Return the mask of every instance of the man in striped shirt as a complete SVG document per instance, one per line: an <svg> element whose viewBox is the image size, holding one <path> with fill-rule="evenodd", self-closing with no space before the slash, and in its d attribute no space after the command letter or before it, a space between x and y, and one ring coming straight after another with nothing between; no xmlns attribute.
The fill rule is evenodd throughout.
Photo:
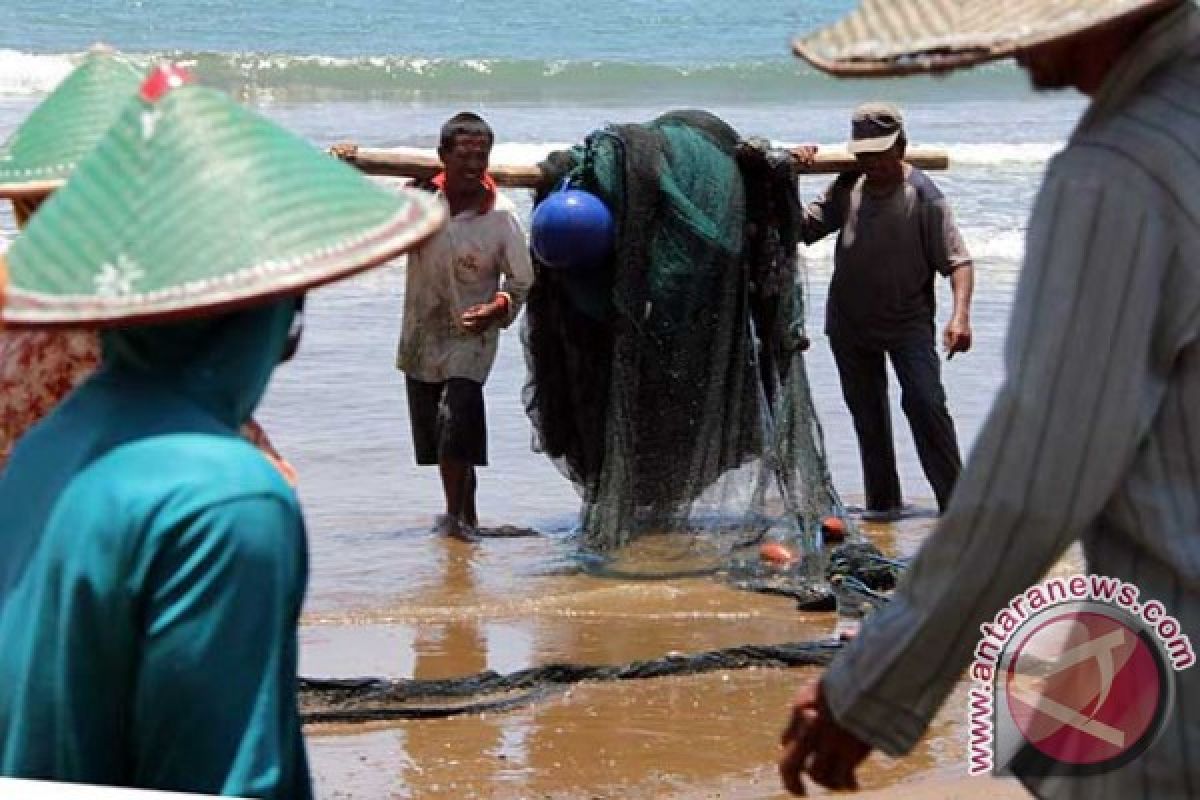
<svg viewBox="0 0 1200 800"><path fill-rule="evenodd" d="M1188 634L1200 630L1200 188L1200 13L1191 2L1147 0L1070 36L1052 37L1017 56L1038 88L1076 87L1093 98L1064 151L1051 162L1033 213L1006 352L1006 379L942 520L919 554L901 588L816 684L800 690L784 738L780 769L786 787L802 794L804 773L830 788L853 788L855 768L874 746L897 757L913 747L971 659L981 624L1043 575L1075 540L1082 540L1090 572L1122 578L1165 606ZM1025 785L1040 796L1103 798L1200 797L1200 668L1177 673L1174 699L1163 733L1143 754L1118 768L1088 777L1020 774ZM1119 3L1076 4L1076 19ZM995 18L1028 12L1027 3L992 10ZM920 0L900 0L908 8L929 6Z"/></svg>

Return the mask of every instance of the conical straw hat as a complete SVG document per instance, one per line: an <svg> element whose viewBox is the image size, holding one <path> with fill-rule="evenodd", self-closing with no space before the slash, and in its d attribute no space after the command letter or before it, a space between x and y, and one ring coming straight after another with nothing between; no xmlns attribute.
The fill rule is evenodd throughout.
<svg viewBox="0 0 1200 800"><path fill-rule="evenodd" d="M181 82L175 73L159 72L147 80L141 95L123 109L117 121L79 164L72 178L46 202L8 252L8 297L0 317L15 326L112 326L197 316L301 291L383 263L422 242L445 222L444 206L433 195L413 191L391 192L372 183L361 174L215 90L191 85L169 88Z"/></svg>
<svg viewBox="0 0 1200 800"><path fill-rule="evenodd" d="M1011 56L1035 46L1057 40L1108 24L1130 15L1178 5L1182 0L862 0L859 8L835 24L792 43L795 53L820 69L843 77L891 76L923 72L943 72Z"/></svg>
<svg viewBox="0 0 1200 800"><path fill-rule="evenodd" d="M116 119L124 105L132 101L144 76L144 72L106 47L98 46L92 49L83 60L27 118L0 148L0 198L47 194L63 184L77 164Z"/></svg>

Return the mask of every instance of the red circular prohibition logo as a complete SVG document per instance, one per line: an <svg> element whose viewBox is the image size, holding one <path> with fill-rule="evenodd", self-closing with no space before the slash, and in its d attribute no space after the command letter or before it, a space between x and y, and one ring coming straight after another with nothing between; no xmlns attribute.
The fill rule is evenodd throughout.
<svg viewBox="0 0 1200 800"><path fill-rule="evenodd" d="M1023 737L1044 756L1064 766L1096 767L1137 755L1157 734L1165 717L1166 675L1161 656L1147 638L1124 621L1102 611L1064 610L1035 625L1015 646L1006 673L1005 691L1010 716Z"/></svg>

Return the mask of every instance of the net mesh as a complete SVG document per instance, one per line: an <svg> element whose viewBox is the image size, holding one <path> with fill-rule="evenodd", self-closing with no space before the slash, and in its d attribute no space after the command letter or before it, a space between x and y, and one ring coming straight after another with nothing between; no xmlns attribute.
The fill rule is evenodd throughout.
<svg viewBox="0 0 1200 800"><path fill-rule="evenodd" d="M708 112L680 110L643 124L615 125L593 133L582 146L552 154L541 166L550 187L565 180L596 193L614 214L618 239L607 267L590 271L565 271L537 264L537 280L528 302L523 334L529 372L524 401L534 429L534 448L550 457L576 486L583 501L582 532L585 550L649 570L683 558L717 564L764 536L788 542L805 554L819 553L823 517L843 512L830 478L803 357L805 310L794 223L797 191L789 154L758 140L745 141L730 126ZM819 575L820 563L808 563L809 571Z"/></svg>

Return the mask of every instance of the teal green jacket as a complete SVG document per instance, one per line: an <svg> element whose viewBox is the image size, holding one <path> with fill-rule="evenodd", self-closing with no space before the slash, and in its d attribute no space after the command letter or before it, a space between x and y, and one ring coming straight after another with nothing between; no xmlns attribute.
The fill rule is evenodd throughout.
<svg viewBox="0 0 1200 800"><path fill-rule="evenodd" d="M0 775L267 798L308 798L311 792L296 702L297 623L307 577L305 530L295 494L261 455L235 433L261 397L282 350L294 308L290 301L199 322L133 329L104 334L104 367L19 442L0 481Z"/></svg>

